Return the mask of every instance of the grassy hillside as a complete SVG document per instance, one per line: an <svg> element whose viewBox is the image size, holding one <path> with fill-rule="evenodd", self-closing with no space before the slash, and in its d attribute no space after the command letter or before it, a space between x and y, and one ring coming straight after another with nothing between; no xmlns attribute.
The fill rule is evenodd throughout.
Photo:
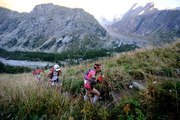
<svg viewBox="0 0 180 120"><path fill-rule="evenodd" d="M124 120L135 120L153 119L159 120L166 119L170 120L175 119L180 119L180 72L180 42L175 44L155 49L143 50L143 49L132 52L123 53L111 58L107 58L97 62L102 64L105 77L105 81L95 86L99 90L103 90L105 94L103 100L99 101L96 107L89 103L85 103L83 100L84 89L83 91L83 80L82 80L84 71L92 67L93 63L83 63L81 65L63 68L63 76L62 74L63 83L61 93L48 86L47 81L44 74L42 81L39 83L35 80L31 74L18 74L14 75L8 74L0 74L0 115L1 119L34 119L32 120L41 119L46 119L79 120L83 119L90 120L113 120L117 119ZM129 86L133 80L145 86L146 89L142 90L138 90L134 88L130 89Z"/></svg>

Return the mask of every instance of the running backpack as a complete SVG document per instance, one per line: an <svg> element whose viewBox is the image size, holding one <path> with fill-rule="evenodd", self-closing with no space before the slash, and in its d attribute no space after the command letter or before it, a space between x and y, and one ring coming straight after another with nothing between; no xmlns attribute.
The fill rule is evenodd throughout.
<svg viewBox="0 0 180 120"><path fill-rule="evenodd" d="M88 80L87 75L88 77L89 72L93 69L90 69L84 73L84 79L87 80Z"/></svg>
<svg viewBox="0 0 180 120"><path fill-rule="evenodd" d="M51 75L49 77L51 80L53 78L53 74L55 70L53 69L55 68L51 68ZM59 76L60 72L58 72L57 76Z"/></svg>

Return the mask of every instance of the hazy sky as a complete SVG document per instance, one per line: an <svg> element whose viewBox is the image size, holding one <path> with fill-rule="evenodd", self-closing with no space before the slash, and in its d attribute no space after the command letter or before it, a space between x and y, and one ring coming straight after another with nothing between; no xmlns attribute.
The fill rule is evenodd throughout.
<svg viewBox="0 0 180 120"><path fill-rule="evenodd" d="M149 2L153 2L155 3L155 7L158 7L159 9L170 8L174 8L178 6L180 7L180 0L0 0L0 6L3 6L12 10L15 10L21 12L29 12L33 9L35 5L45 3L53 3L59 5L68 7L73 8L82 8L86 11L93 15L94 15L94 17L98 19L102 17L104 17L108 19L112 19L114 16L118 16L126 12L133 4L138 2L140 5L144 5Z"/></svg>

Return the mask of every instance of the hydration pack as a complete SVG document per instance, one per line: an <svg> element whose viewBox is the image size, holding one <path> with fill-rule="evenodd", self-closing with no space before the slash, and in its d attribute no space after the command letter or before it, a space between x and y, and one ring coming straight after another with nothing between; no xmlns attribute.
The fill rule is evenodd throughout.
<svg viewBox="0 0 180 120"><path fill-rule="evenodd" d="M53 78L53 74L55 70L54 68L51 68L51 75L49 77L51 80ZM61 75L60 74L60 72L57 72L57 76Z"/></svg>
<svg viewBox="0 0 180 120"><path fill-rule="evenodd" d="M90 69L84 73L84 79L87 80L88 80L87 75L88 77L89 72L93 69Z"/></svg>

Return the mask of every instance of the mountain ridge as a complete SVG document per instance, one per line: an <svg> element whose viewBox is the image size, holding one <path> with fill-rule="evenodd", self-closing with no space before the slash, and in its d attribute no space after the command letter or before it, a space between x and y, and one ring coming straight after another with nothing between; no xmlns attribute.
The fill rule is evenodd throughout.
<svg viewBox="0 0 180 120"><path fill-rule="evenodd" d="M147 5L143 7L141 6L137 7L135 3L123 17L122 19L116 22L109 27L114 30L116 32L123 34L131 35L140 37L145 38L152 41L157 44L167 42L172 42L176 40L176 38L180 37L180 11L178 10L159 10L155 8L154 7L154 3L150 3L146 4Z"/></svg>
<svg viewBox="0 0 180 120"><path fill-rule="evenodd" d="M51 4L44 4L38 5L29 13L17 13L13 15L14 11L8 11L0 20L2 21L1 25L6 27L10 24L12 24L12 28L6 28L0 27L0 47L9 50L31 51L56 52L60 52L68 50L72 50L81 49L79 50L88 49L92 49L109 48L114 46L114 40L92 15L86 12L82 9L77 8L73 9L56 5ZM9 23L5 22L9 20ZM1 10L0 12L5 12Z"/></svg>

